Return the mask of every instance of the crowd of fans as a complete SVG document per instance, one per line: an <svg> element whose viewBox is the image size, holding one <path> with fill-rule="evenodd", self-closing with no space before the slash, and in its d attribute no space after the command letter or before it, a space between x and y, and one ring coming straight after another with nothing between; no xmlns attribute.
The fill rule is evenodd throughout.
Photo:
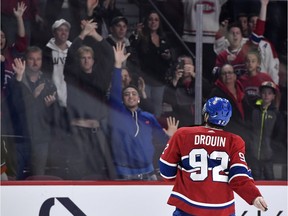
<svg viewBox="0 0 288 216"><path fill-rule="evenodd" d="M1 6L1 180L24 180L33 176L54 176L66 180L160 180L158 173L158 160L168 140L178 128L194 125L195 113L195 87L196 83L194 61L195 48L196 0L180 1L167 0L158 2L159 9L165 9L162 14L150 8L149 4L140 5L146 14L142 22L138 23L136 29L129 30L129 20L116 6L116 0L69 0L40 2L40 0L7 1L3 0ZM283 46L287 39L287 23L285 40L282 45L272 43L266 30L272 30L269 26L269 7L276 7L268 0L262 0L250 2L253 11L230 10L240 3L235 0L217 0L203 2L203 60L202 99L203 103L208 99L215 96L227 98L232 106L232 117L225 130L238 134L246 141L247 161L256 180L276 180L273 164L287 165L287 47ZM190 52L181 46L162 18L163 14L170 20L178 9L182 11L181 32L175 20L170 22L182 37ZM280 178L286 179L285 170ZM41 2L45 7L39 8ZM172 6L175 11L168 10Z"/></svg>

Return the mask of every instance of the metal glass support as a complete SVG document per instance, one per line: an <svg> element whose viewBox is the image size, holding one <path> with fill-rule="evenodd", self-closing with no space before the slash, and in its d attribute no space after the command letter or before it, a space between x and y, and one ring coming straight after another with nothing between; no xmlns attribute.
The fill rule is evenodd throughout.
<svg viewBox="0 0 288 216"><path fill-rule="evenodd" d="M201 115L202 109L202 66L203 46L202 42L203 30L203 5L201 4L197 4L196 11L196 16L197 22L196 29L196 53L195 70L196 74L195 79L195 118L195 124L201 124L202 122L202 113Z"/></svg>

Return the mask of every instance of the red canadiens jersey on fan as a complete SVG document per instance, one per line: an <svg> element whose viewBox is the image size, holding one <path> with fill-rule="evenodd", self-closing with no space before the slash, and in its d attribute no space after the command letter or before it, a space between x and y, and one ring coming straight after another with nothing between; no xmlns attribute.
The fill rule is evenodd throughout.
<svg viewBox="0 0 288 216"><path fill-rule="evenodd" d="M168 204L172 205L190 214L194 215L209 216L213 215L222 216L235 215L234 197L233 190L243 198L247 203L251 205L254 199L261 194L254 184L254 182L245 160L245 144L240 136L224 131L201 126L195 127L184 127L179 129L169 141L159 161L161 175L164 179L176 181L172 192L168 201Z"/></svg>

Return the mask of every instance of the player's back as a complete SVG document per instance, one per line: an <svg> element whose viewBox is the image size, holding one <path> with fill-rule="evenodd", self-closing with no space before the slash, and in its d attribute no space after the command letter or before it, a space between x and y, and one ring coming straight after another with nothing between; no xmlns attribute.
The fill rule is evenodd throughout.
<svg viewBox="0 0 288 216"><path fill-rule="evenodd" d="M164 178L171 179L176 175L173 170L177 170L177 175L175 185L168 202L169 204L177 206L183 210L192 214L201 215L232 215L234 211L234 199L233 192L228 183L230 177L229 170L233 164L240 164L247 168L244 156L244 142L239 136L231 133L203 126L194 127L180 128L170 140L167 147L163 153L160 160L160 167L161 173Z"/></svg>

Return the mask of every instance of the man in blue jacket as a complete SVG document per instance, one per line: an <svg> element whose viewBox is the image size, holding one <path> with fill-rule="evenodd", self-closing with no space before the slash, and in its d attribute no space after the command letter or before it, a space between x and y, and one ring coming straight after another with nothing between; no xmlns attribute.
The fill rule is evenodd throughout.
<svg viewBox="0 0 288 216"><path fill-rule="evenodd" d="M154 170L153 159L155 148L154 144L160 144L164 147L168 140L174 133L177 129L179 122L172 118L171 117L167 118L167 130L161 127L154 115L144 111L139 108L140 99L137 87L130 85L122 89L121 68L122 62L126 60L129 54L124 54L124 46L118 44L114 48L113 46L115 59L114 70L112 77L110 101L111 109L109 119L111 134L111 142L114 161L117 173L120 179L133 180L157 180Z"/></svg>

